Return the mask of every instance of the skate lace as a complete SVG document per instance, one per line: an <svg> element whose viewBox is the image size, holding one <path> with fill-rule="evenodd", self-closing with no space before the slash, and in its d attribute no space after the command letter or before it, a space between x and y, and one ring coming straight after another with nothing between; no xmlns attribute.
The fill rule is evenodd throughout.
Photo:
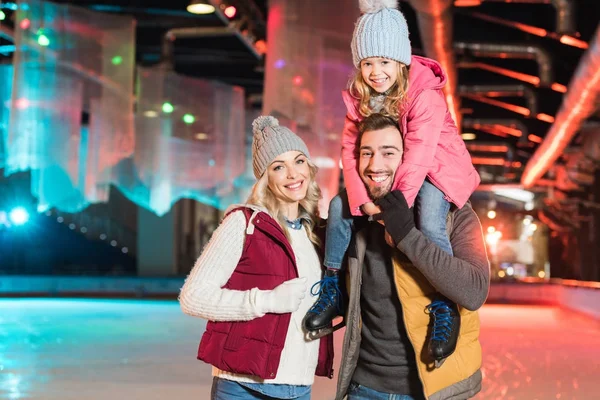
<svg viewBox="0 0 600 400"><path fill-rule="evenodd" d="M310 313L321 313L329 306L335 303L336 297L339 299L337 309L339 314L341 311L341 307L342 299L337 277L328 276L324 276L323 279L312 285L311 290L311 294L314 296L319 296L318 300L315 303L308 311Z"/></svg>
<svg viewBox="0 0 600 400"><path fill-rule="evenodd" d="M432 340L447 342L450 338L452 329L452 316L451 314L452 310L448 304L445 301L437 300L431 303L427 308L427 311L434 316L434 320L432 332Z"/></svg>

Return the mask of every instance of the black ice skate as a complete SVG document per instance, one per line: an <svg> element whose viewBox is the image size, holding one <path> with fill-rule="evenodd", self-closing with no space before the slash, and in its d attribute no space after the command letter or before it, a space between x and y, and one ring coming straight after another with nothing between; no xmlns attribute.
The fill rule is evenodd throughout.
<svg viewBox="0 0 600 400"><path fill-rule="evenodd" d="M308 333L309 340L314 340L332 333L343 326L344 322L332 327L332 322L334 318L342 314L342 306L341 308L342 296L339 286L338 271L336 270L327 269L322 280L314 284L311 289L311 294L319 297L314 305L308 311L304 319L304 326Z"/></svg>
<svg viewBox="0 0 600 400"><path fill-rule="evenodd" d="M452 354L456 347L460 329L460 316L457 306L449 300L445 298L441 298L432 302L427 308L427 312L432 316L432 327L430 340L428 344L428 350L430 355L433 359L436 368L440 368L446 358Z"/></svg>

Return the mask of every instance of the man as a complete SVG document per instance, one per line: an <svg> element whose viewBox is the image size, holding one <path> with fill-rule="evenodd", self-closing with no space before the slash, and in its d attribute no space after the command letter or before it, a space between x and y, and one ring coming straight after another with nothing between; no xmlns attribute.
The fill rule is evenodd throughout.
<svg viewBox="0 0 600 400"><path fill-rule="evenodd" d="M348 298L345 333L336 400L348 395L348 400L371 399L403 399L454 400L471 398L481 389L481 348L478 340L479 322L476 310L482 306L487 296L489 287L489 267L480 222L469 204L458 210L452 210L448 217L448 230L454 257L439 248L414 227L413 213L400 191L390 192L395 172L402 159L403 150L402 137L394 120L376 113L363 121L360 128L359 172L370 194L382 210L383 223L371 222L357 223L352 245L348 251ZM429 318L426 308L439 293L459 305L461 321L460 333L456 349L440 368L432 368L426 346Z"/></svg>

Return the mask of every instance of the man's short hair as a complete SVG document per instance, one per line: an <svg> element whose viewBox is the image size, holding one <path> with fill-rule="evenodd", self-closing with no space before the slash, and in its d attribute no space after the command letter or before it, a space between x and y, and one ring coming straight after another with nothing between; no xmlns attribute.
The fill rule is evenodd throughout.
<svg viewBox="0 0 600 400"><path fill-rule="evenodd" d="M374 131L383 129L389 127L393 127L399 130L398 124L392 117L382 114L378 113L374 113L366 118L358 125L358 129L361 137L364 132L369 131Z"/></svg>

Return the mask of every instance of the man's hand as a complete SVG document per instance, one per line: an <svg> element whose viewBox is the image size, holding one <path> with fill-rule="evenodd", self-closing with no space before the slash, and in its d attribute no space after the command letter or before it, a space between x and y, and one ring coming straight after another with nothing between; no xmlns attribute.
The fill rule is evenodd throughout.
<svg viewBox="0 0 600 400"><path fill-rule="evenodd" d="M409 208L405 198L401 191L397 190L394 190L378 200L377 201L377 205L381 208L383 220L387 231L396 245L406 236L415 225L414 220L413 210Z"/></svg>

